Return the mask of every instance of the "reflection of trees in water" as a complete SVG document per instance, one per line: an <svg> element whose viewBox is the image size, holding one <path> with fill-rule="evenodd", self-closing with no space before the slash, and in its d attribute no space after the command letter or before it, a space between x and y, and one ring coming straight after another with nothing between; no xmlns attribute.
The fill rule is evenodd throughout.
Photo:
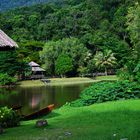
<svg viewBox="0 0 140 140"><path fill-rule="evenodd" d="M0 88L0 106L10 106L8 107L12 106L11 102L12 104L12 97L16 96L18 94L16 90L12 88Z"/></svg>
<svg viewBox="0 0 140 140"><path fill-rule="evenodd" d="M28 114L32 112L34 112L43 108L49 105L50 104L55 104L55 107L59 107L66 103L74 100L78 98L81 91L91 84L78 84L80 85L62 86L50 86L26 88L17 87L16 89L0 89L0 106L4 105L11 105L9 106L16 105L21 105L23 106L22 110L23 114Z"/></svg>
<svg viewBox="0 0 140 140"><path fill-rule="evenodd" d="M67 102L70 102L77 99L78 98L79 98L80 93L87 87L91 84L89 83L85 84L84 82L84 84L70 85L60 86L57 88L57 92L58 92L55 97L55 99L57 103L57 107L59 107L63 105Z"/></svg>
<svg viewBox="0 0 140 140"><path fill-rule="evenodd" d="M57 106L58 107L62 106L63 105L67 102L69 102L73 100L77 99L77 97L78 97L81 90L81 88L77 85L72 85L70 86L58 86L56 89L57 93L55 95L55 103Z"/></svg>

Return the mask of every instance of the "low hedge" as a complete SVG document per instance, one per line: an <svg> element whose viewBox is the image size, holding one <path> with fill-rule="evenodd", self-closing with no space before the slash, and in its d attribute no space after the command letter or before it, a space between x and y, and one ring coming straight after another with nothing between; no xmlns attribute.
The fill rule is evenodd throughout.
<svg viewBox="0 0 140 140"><path fill-rule="evenodd" d="M110 101L121 100L132 99L136 99L140 98L140 85L139 85L135 82L122 81L118 81L116 82L103 82L95 83L90 87L84 90L81 94L79 99L69 104L72 106L87 106L96 103L100 103Z"/></svg>

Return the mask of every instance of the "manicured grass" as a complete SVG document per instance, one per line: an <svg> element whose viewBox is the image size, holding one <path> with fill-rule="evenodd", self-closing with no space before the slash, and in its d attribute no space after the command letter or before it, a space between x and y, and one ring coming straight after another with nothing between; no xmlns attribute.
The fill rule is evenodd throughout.
<svg viewBox="0 0 140 140"><path fill-rule="evenodd" d="M58 86L59 85L70 85L84 83L91 83L96 82L96 81L90 78L86 78L76 77L74 78L54 78L50 79L51 81L52 82L48 85Z"/></svg>
<svg viewBox="0 0 140 140"><path fill-rule="evenodd" d="M115 76L100 76L95 79L87 78L74 77L76 78L52 78L48 79L51 80L51 83L44 84L44 83L39 80L32 80L22 81L18 83L19 86L23 87L27 86L25 87L31 86L29 87L36 86L46 86L44 85L51 86L66 85L76 84L85 83L89 83L98 82L104 80L117 80L117 77Z"/></svg>
<svg viewBox="0 0 140 140"><path fill-rule="evenodd" d="M96 77L96 80L112 80L110 81L114 80L118 80L118 77L115 75L110 75L106 76L100 76Z"/></svg>
<svg viewBox="0 0 140 140"><path fill-rule="evenodd" d="M35 121L22 122L22 124L20 127L7 129L6 130L5 134L1 135L0 138L2 140L119 140L123 138L128 138L128 140L139 140L140 138L140 100L128 100L126 101L108 102L100 104L95 104L90 106L75 108L67 106L65 106L59 109L54 111L50 116L43 118L48 118L49 126L39 129L41 128L35 128Z"/></svg>
<svg viewBox="0 0 140 140"><path fill-rule="evenodd" d="M28 80L24 81L21 81L17 83L18 86L23 87L29 87L40 86L44 86L44 83L39 80Z"/></svg>

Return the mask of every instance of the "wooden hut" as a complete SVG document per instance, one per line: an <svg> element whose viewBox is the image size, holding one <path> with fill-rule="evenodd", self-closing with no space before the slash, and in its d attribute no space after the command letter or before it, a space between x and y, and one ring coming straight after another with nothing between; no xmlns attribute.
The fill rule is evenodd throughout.
<svg viewBox="0 0 140 140"><path fill-rule="evenodd" d="M18 47L17 43L13 40L1 30L0 31L0 51L3 51L12 50L16 48L18 48Z"/></svg>
<svg viewBox="0 0 140 140"><path fill-rule="evenodd" d="M32 61L32 62L29 63L30 68L31 66L32 73L30 78L33 79L41 79L45 77L44 74L45 70L40 67L40 65Z"/></svg>

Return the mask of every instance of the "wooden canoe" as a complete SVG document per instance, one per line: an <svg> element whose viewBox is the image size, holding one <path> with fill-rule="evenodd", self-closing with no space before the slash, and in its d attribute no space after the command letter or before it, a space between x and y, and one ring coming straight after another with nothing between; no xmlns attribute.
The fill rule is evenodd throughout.
<svg viewBox="0 0 140 140"><path fill-rule="evenodd" d="M54 108L54 104L52 104L48 106L47 107L40 110L36 112L32 113L28 115L23 116L23 120L28 120L35 119L44 115L46 115L50 113Z"/></svg>

